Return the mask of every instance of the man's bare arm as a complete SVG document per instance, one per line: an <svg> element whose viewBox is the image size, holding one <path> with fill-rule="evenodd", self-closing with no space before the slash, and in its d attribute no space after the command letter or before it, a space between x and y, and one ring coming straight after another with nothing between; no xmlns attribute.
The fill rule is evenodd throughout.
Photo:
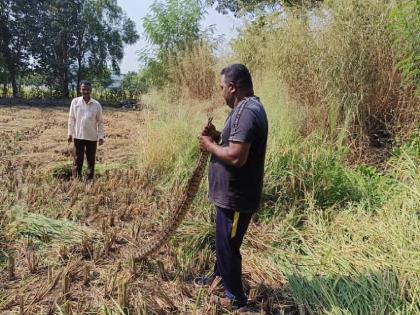
<svg viewBox="0 0 420 315"><path fill-rule="evenodd" d="M201 149L206 150L215 156L219 159L230 165L237 167L241 167L247 162L249 153L250 145L249 143L236 142L230 141L228 146L224 147L218 145L213 142L211 137L207 136L200 136L200 145Z"/></svg>

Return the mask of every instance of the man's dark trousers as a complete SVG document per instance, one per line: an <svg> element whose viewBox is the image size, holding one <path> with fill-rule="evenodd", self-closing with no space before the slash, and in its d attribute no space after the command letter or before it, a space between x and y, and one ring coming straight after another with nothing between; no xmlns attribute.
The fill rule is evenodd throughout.
<svg viewBox="0 0 420 315"><path fill-rule="evenodd" d="M221 208L216 206L216 262L214 274L217 276L221 276L225 290L226 297L240 303L246 303L247 299L245 295L241 278L242 272L242 258L240 252L240 247L250 222L253 213L241 213L233 210Z"/></svg>
<svg viewBox="0 0 420 315"><path fill-rule="evenodd" d="M94 177L94 172L96 152L97 145L97 141L93 141L78 139L74 139L75 154L74 157L74 176L81 178L82 176L82 170L84 159L84 154L86 150L86 159L88 164L88 168L87 179L92 180Z"/></svg>

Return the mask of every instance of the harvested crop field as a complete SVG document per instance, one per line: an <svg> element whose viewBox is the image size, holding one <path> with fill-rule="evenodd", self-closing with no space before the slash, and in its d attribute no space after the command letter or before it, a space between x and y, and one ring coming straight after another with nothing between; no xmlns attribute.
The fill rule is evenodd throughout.
<svg viewBox="0 0 420 315"><path fill-rule="evenodd" d="M159 314L178 313L215 314L223 311L210 304L208 290L195 287L192 283L193 278L210 270L213 262L211 211L190 215L170 242L149 260L139 263L135 262L136 253L165 226L165 219L176 201L180 187L174 184L167 193L154 184L153 177L135 167L138 156L138 138L142 137L145 126L145 117L150 120L152 112L109 109L105 109L106 141L103 147L98 147L95 182L91 184L71 179L72 147L67 144L67 108L34 108L17 106L0 108L0 188L1 215L0 288L0 302L1 314L108 314L120 314L128 311L132 314ZM251 255L245 264L245 281L256 313L282 313L293 314L297 309L282 291L284 280L281 273L273 268L262 268ZM268 249L257 234L255 225L251 229L247 243L263 252ZM244 257L252 249L246 245Z"/></svg>

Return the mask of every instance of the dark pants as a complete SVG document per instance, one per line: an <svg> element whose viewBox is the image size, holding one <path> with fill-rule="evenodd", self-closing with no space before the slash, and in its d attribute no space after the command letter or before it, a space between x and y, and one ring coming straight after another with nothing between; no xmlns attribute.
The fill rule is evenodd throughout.
<svg viewBox="0 0 420 315"><path fill-rule="evenodd" d="M240 213L232 210L220 208L216 206L216 263L214 273L214 275L222 277L226 297L237 302L246 302L247 298L244 292L241 278L242 272L242 260L240 252L240 247L250 222L253 213Z"/></svg>
<svg viewBox="0 0 420 315"><path fill-rule="evenodd" d="M95 157L96 155L97 141L93 141L77 139L74 139L74 146L75 150L74 159L73 172L73 176L80 178L82 177L82 170L84 159L84 154L86 150L86 159L88 164L88 168L87 179L93 179L94 175Z"/></svg>

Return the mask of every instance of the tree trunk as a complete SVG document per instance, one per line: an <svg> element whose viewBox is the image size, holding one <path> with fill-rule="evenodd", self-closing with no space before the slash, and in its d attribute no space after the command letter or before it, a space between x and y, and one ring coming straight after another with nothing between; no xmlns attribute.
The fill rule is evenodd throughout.
<svg viewBox="0 0 420 315"><path fill-rule="evenodd" d="M15 98L19 96L19 92L16 80L16 73L13 68L13 70L9 70L10 80L11 81L13 97Z"/></svg>
<svg viewBox="0 0 420 315"><path fill-rule="evenodd" d="M63 72L63 78L62 93L64 98L68 98L70 97L69 90L69 86L68 88L69 82L68 69L65 68Z"/></svg>
<svg viewBox="0 0 420 315"><path fill-rule="evenodd" d="M3 42L1 47L2 49L2 53L4 57L6 66L9 74L9 78L12 85L13 95L13 97L18 97L18 89L16 81L17 67L17 62L16 62L11 50L9 46L11 41L12 36L11 36L9 31L5 25L1 25L1 27L0 31L2 35L1 37Z"/></svg>
<svg viewBox="0 0 420 315"><path fill-rule="evenodd" d="M77 92L77 96L81 96L80 89L80 82L82 79L82 57L80 56L78 56L78 63L77 80L77 88L76 86Z"/></svg>

